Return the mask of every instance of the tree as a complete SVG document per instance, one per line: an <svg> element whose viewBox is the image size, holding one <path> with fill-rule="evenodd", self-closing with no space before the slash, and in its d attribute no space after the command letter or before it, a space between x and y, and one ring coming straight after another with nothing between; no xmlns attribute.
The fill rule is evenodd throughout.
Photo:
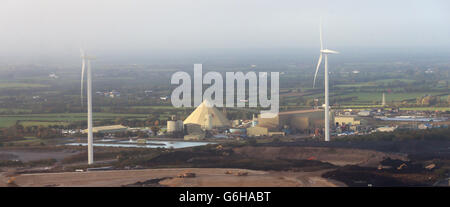
<svg viewBox="0 0 450 207"><path fill-rule="evenodd" d="M160 130L161 129L157 126L152 126L151 129L154 135L156 136Z"/></svg>
<svg viewBox="0 0 450 207"><path fill-rule="evenodd" d="M138 138L148 138L149 137L147 133L140 131L138 133Z"/></svg>
<svg viewBox="0 0 450 207"><path fill-rule="evenodd" d="M422 105L428 106L435 105L437 103L437 99L436 96L427 96L423 98L421 102Z"/></svg>

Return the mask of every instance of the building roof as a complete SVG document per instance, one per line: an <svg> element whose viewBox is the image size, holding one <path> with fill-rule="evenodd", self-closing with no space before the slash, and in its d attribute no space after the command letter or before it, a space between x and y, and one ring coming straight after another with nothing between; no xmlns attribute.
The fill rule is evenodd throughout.
<svg viewBox="0 0 450 207"><path fill-rule="evenodd" d="M213 106L209 107L206 100L201 104L185 119L183 123L186 124L197 124L201 126L206 126L207 122L207 115L211 115L212 121L212 127L216 128L225 127L230 127L231 125L230 121L216 108Z"/></svg>
<svg viewBox="0 0 450 207"><path fill-rule="evenodd" d="M127 129L127 127L122 125L110 125L108 126L103 126L93 127L93 133L95 133L105 131L110 131L123 130ZM86 129L81 132L86 133L87 133L87 129Z"/></svg>

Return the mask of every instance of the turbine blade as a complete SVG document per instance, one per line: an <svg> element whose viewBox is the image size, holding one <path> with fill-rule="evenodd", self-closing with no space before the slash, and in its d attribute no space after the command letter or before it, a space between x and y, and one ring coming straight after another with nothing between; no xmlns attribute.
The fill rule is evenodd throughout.
<svg viewBox="0 0 450 207"><path fill-rule="evenodd" d="M322 52L319 57L318 64L317 64L315 73L313 83L313 88L315 88L316 77L317 77L318 72L322 59Z"/></svg>
<svg viewBox="0 0 450 207"><path fill-rule="evenodd" d="M83 50L81 49L80 49L82 60L82 64L81 79L81 104L82 108L84 106L83 101L83 95L84 81L85 65L85 55Z"/></svg>

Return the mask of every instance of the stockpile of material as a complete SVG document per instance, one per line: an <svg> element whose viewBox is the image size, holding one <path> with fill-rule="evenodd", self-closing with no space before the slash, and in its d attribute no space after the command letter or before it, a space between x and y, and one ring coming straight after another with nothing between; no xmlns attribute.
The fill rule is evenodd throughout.
<svg viewBox="0 0 450 207"><path fill-rule="evenodd" d="M209 105L206 100L196 108L186 119L183 123L186 125L187 124L196 124L200 126L204 129L217 128L226 128L231 126L230 122L218 109L213 106Z"/></svg>

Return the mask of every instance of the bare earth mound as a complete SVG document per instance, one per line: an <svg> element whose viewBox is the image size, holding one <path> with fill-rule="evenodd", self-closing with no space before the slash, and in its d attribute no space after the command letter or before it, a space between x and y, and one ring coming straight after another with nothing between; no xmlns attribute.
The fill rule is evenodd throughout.
<svg viewBox="0 0 450 207"><path fill-rule="evenodd" d="M312 147L257 147L247 146L245 147L236 148L232 150L238 154L242 154L251 158L274 159L311 160L317 160L339 166L349 165L372 166L377 166L379 162L388 157L392 159L407 160L406 155L392 153L388 153L370 150L353 149L343 148Z"/></svg>

